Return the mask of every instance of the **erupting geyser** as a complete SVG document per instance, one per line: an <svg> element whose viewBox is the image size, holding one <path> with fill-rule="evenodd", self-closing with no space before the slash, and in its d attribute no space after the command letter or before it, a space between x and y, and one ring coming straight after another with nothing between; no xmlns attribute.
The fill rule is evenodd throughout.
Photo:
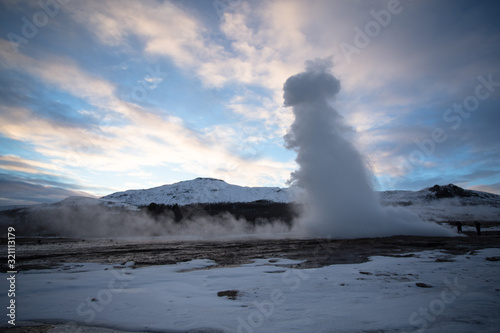
<svg viewBox="0 0 500 333"><path fill-rule="evenodd" d="M284 139L288 149L294 149L297 153L298 170L292 173L290 180L306 192L305 204L306 208L298 227L310 236L323 237L346 238L374 237L396 235L451 236L453 232L437 224L422 221L415 215L403 209L381 207L377 194L372 190L370 170L366 167L362 157L350 141L355 131L344 122L343 117L328 103L340 90L340 82L329 72L333 62L329 58L306 61L306 71L288 78L284 85L284 104L293 108L295 119Z"/></svg>

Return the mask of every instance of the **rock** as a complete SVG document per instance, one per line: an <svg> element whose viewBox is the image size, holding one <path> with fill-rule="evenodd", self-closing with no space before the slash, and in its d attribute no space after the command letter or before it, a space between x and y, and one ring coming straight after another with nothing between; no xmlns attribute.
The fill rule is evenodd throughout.
<svg viewBox="0 0 500 333"><path fill-rule="evenodd" d="M478 194L470 190L466 190L453 184L450 184L446 185L436 185L428 189L429 191L434 193L435 198L447 198L462 197L460 198L469 197L476 197L479 195Z"/></svg>
<svg viewBox="0 0 500 333"><path fill-rule="evenodd" d="M417 287L424 288L431 288L434 287L430 285L425 283L419 282L417 282L416 285Z"/></svg>
<svg viewBox="0 0 500 333"><path fill-rule="evenodd" d="M454 262L455 260L447 258L439 258L434 261L438 262Z"/></svg>
<svg viewBox="0 0 500 333"><path fill-rule="evenodd" d="M228 290L224 291L220 291L216 294L220 297L227 297L227 298L232 300L236 300L238 295L239 295L239 291L237 290Z"/></svg>

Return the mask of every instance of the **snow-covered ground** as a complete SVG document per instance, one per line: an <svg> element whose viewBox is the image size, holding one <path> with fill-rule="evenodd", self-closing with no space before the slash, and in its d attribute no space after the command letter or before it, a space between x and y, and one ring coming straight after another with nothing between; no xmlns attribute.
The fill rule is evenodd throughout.
<svg viewBox="0 0 500 333"><path fill-rule="evenodd" d="M68 322L138 331L187 331L203 328L208 332L459 332L497 332L500 325L500 262L485 259L500 256L500 249L487 249L464 255L451 256L437 250L415 253L413 257L372 257L370 262L359 264L334 265L313 269L293 268L300 262L279 258L255 259L253 263L237 267L207 269L215 263L209 260L195 260L174 265L132 268L132 263L111 265L95 264L67 264L55 270L34 270L18 273L16 286L17 322L30 320ZM237 290L238 295L235 300L217 296L218 291ZM59 326L59 331L77 331L74 325ZM418 287L415 283L426 283L431 288ZM6 304L6 293L1 293L2 304ZM2 290L8 290L3 278Z"/></svg>

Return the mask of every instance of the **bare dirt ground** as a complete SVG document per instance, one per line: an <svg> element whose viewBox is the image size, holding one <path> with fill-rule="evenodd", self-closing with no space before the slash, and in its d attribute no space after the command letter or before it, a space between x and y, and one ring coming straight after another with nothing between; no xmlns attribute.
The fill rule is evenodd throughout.
<svg viewBox="0 0 500 333"><path fill-rule="evenodd" d="M372 256L411 256L411 253L426 250L440 250L451 255L462 254L481 249L500 247L500 231L485 231L479 236L472 232L465 232L463 237L437 237L393 236L389 237L341 240L329 239L246 239L211 241L177 241L156 239L150 240L75 239L61 238L17 238L16 265L18 270L53 268L65 263L95 263L116 264L134 262L135 267L172 264L195 259L210 259L218 264L211 268L226 266L236 266L247 263L256 258L275 258L279 257L305 261L297 267L306 268L321 267L327 265L365 262Z"/></svg>

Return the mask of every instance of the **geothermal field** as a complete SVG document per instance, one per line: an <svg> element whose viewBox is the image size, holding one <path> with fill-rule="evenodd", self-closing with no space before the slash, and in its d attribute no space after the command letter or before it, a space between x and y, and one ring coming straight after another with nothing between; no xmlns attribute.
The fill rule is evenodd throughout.
<svg viewBox="0 0 500 333"><path fill-rule="evenodd" d="M321 332L496 332L499 326L500 278L500 226L496 223L489 223L479 238L471 226L464 226L464 234L454 237L418 236L397 236L343 240L327 238L293 239L290 235L262 236L238 235L217 240L195 240L186 236L82 239L49 237L16 239L16 328L13 332L300 332L308 331ZM2 288L8 289L10 283L3 279ZM6 294L2 295L2 303L6 305Z"/></svg>
<svg viewBox="0 0 500 333"><path fill-rule="evenodd" d="M331 59L317 59L306 63L306 70L289 78L284 85L285 105L292 108L295 119L285 137L286 146L297 153L298 170L292 174L289 188L240 187L217 179L202 178L149 189L118 192L101 198L71 197L58 203L4 209L0 214L2 226L8 232L2 240L2 247L10 259L6 279L2 279L2 304L7 304L7 327L14 332L351 332L498 332L500 325L500 196L480 191L466 190L455 185L437 185L417 191L397 191L375 192L371 185L373 177L362 156L351 141L352 130L329 102L340 90L340 82L330 73Z"/></svg>
<svg viewBox="0 0 500 333"><path fill-rule="evenodd" d="M0 0L0 246L2 274L0 281L0 333L114 333L119 332L170 333L442 333L500 333L500 0L368 0Z"/></svg>

